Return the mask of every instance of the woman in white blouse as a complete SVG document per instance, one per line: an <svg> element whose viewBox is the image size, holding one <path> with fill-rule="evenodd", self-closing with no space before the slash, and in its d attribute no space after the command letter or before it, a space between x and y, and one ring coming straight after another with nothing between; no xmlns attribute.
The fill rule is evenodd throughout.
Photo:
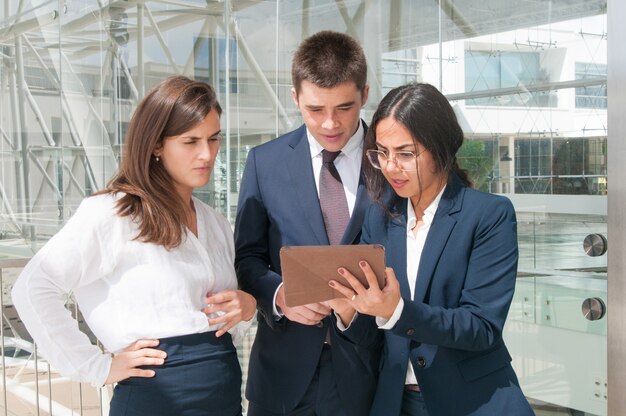
<svg viewBox="0 0 626 416"><path fill-rule="evenodd" d="M227 219L191 195L193 190L208 183L220 145L220 107L213 89L207 84L179 76L168 78L155 86L140 103L131 120L120 170L103 191L84 200L69 221L29 262L13 288L13 302L40 351L59 372L73 379L99 386L117 382L110 408L110 415L241 415L241 374L233 339L241 338L254 314L256 303L252 296L238 289L233 265L234 253L232 231ZM82 333L63 304L67 293L72 293L89 327L109 352L103 352Z"/></svg>

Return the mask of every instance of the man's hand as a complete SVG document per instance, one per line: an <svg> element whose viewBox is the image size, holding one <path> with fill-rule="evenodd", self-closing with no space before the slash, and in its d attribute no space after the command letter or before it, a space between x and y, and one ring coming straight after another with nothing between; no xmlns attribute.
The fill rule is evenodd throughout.
<svg viewBox="0 0 626 416"><path fill-rule="evenodd" d="M140 377L149 378L155 375L154 370L141 369L136 367L148 365L161 365L163 364L167 354L163 351L151 348L157 346L160 342L156 339L142 339L136 341L119 353L113 356L110 370L105 384L111 384L132 377Z"/></svg>
<svg viewBox="0 0 626 416"><path fill-rule="evenodd" d="M349 300L343 297L323 302L337 314L341 320L344 327L347 327L352 321L356 312L355 308L351 304Z"/></svg>
<svg viewBox="0 0 626 416"><path fill-rule="evenodd" d="M276 300L276 304L278 308L289 320L306 325L316 325L324 318L330 314L332 308L322 303L315 303L294 307L290 307L285 304L284 291L284 287L280 286L277 293Z"/></svg>

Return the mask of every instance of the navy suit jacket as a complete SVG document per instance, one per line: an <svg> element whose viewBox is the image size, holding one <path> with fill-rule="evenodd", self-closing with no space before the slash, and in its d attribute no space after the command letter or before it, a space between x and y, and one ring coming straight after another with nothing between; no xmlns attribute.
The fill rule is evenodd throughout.
<svg viewBox="0 0 626 416"><path fill-rule="evenodd" d="M256 297L258 309L258 330L251 352L246 393L248 400L272 412L281 413L292 411L301 400L313 377L319 362L326 333L330 327L332 360L340 397L351 415L360 416L368 413L374 393L382 343L382 335L371 316L359 315L344 333L337 329L334 313L317 326L308 326L293 322L284 317L277 321L273 315L273 300L275 292L282 281L279 249L286 245L329 245L320 207L305 126L250 150L241 183L235 231L236 269L241 288ZM352 215L341 244L358 243L365 212L371 204L361 177Z"/></svg>
<svg viewBox="0 0 626 416"><path fill-rule="evenodd" d="M414 299L411 299L407 275L406 248L407 200L403 199L391 209L397 215L391 218L377 205L368 211L363 228L362 243L385 245L387 266L393 268L400 284L404 307L397 324L385 333L384 353L379 382L371 414L379 416L399 415L408 362L412 364L430 416L479 415L534 415L524 396L510 363L511 359L502 338L502 331L514 291L518 256L515 212L509 200L503 197L484 193L465 187L454 174L441 198L424 246L417 275Z"/></svg>

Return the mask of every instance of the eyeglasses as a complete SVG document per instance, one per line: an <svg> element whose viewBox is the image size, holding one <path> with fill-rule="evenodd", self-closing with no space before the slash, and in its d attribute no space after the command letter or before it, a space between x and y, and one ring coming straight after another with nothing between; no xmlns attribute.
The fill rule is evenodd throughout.
<svg viewBox="0 0 626 416"><path fill-rule="evenodd" d="M416 158L425 151L425 149L419 152L407 151L388 153L390 152L375 149L371 149L366 151L367 158L373 167L377 169L385 169L389 161L395 163L396 167L403 171L417 171Z"/></svg>

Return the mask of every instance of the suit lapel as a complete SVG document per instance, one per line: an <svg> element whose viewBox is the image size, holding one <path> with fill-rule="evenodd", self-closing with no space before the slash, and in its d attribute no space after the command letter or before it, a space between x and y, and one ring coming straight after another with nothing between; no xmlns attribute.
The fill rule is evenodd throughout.
<svg viewBox="0 0 626 416"><path fill-rule="evenodd" d="M399 282L402 297L406 299L411 299L411 293L406 273L407 267L406 229L407 225L406 220L406 200L400 203L399 211L400 216L389 219L389 246L386 251L387 258L386 263L394 265L394 271Z"/></svg>
<svg viewBox="0 0 626 416"><path fill-rule="evenodd" d="M348 224L344 233L341 244L352 244L359 242L355 240L360 233L366 212L371 203L365 183L362 167L361 170L354 208ZM364 130L364 136L366 135L368 126L361 120Z"/></svg>
<svg viewBox="0 0 626 416"><path fill-rule="evenodd" d="M341 244L353 244L360 233L366 211L370 204L370 199L369 199L363 176L361 175L359 182L355 203L352 214L343 236Z"/></svg>
<svg viewBox="0 0 626 416"><path fill-rule="evenodd" d="M300 203L301 209L319 244L324 245L329 244L319 203L312 166L311 155L306 136L306 131L303 125L288 145L293 149L286 161L292 184L292 188L294 197Z"/></svg>
<svg viewBox="0 0 626 416"><path fill-rule="evenodd" d="M421 257L417 276L415 296L415 301L419 302L423 302L434 273L435 268L438 262L453 229L456 224L456 220L450 215L461 210L462 193L464 188L461 185L459 180L455 176L449 184L443 194L428 234Z"/></svg>

